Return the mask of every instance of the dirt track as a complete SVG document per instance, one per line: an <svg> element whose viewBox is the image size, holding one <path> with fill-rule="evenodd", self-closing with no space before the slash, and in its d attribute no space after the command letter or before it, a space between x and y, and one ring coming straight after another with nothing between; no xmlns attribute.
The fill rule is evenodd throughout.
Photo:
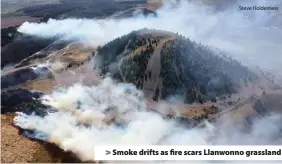
<svg viewBox="0 0 282 164"><path fill-rule="evenodd" d="M143 88L142 88L144 91L146 96L147 94L149 97L153 97L156 90L158 88L159 88L161 92L162 88L162 79L160 78L161 62L161 51L165 43L171 40L174 40L175 38L176 37L172 36L161 40L158 44L158 45L155 49L150 58L147 65L146 73L151 72L152 79L148 79L147 81L144 81ZM154 83L153 85L153 81L156 81L155 85ZM161 95L161 94L162 93L158 94ZM158 98L159 100L159 97Z"/></svg>

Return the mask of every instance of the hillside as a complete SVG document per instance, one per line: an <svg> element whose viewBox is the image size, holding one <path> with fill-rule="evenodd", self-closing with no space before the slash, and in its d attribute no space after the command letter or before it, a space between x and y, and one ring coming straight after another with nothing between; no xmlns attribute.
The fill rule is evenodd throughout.
<svg viewBox="0 0 282 164"><path fill-rule="evenodd" d="M142 29L144 30L134 31L129 34L116 39L98 49L95 68L101 69L103 74L110 73L112 77L121 81L135 84L138 88L143 90L151 99L158 100L165 99L173 95L179 95L183 96L186 103L214 101L221 96L227 96L237 92L242 85L247 85L248 82L253 82L258 79L257 75L252 72L246 67L240 64L239 62L227 57L223 53L214 51L205 46L201 45L179 35L164 31Z"/></svg>
<svg viewBox="0 0 282 164"><path fill-rule="evenodd" d="M1 54L2 58L1 63L1 68L18 62L55 42L59 38L41 38L37 36L33 36L20 33L17 29L21 24L27 21L30 22L46 22L51 18L55 19L78 18L92 18L99 19L106 18L119 19L131 17L137 14L140 14L146 16L151 15L156 16L154 3L148 3L144 0L132 1L116 1L112 0L96 1L89 0L83 1L45 1L43 0L33 4L32 2L24 3L14 0L12 1L5 1L1 7L9 6L17 4L20 9L6 13L1 15Z"/></svg>
<svg viewBox="0 0 282 164"><path fill-rule="evenodd" d="M194 22L182 19L191 16L174 9L182 8L190 14L203 14L201 10L190 11L185 5L171 5L168 10L162 11L163 2L180 2L180 0L31 0L3 0L1 18L1 159L2 163L76 163L83 162L107 163L94 159L93 147L97 145L119 144L124 145L138 144L153 145L169 145L210 144L214 145L251 144L282 144L282 75L280 70L263 68L256 60L252 60L258 67L242 64L229 56L253 57L249 51L262 54L264 58L256 58L264 62L271 58L278 63L279 59L271 55L273 48L267 48L270 43L279 42L280 11L265 23L276 27L264 29L270 31L274 30L279 31L275 37L265 40L255 33L256 25L253 31L242 29L243 33L237 36L243 51L228 51L224 43L221 50L213 48L217 45L202 41L212 47L191 40L194 36L182 33L190 38L168 31L160 30L182 31L182 22L187 23L187 31ZM218 19L219 33L232 35L221 40L218 44L236 40L236 31L222 25L232 19L225 11L237 7L239 0L186 0L212 9L210 15L213 20L215 14L222 15L224 19ZM34 27L39 31L32 34L22 33L16 30L25 21L42 23L39 26L26 26L27 32ZM208 35L219 35L213 29L209 28L210 18L194 19L200 22L199 27L206 27ZM49 29L47 21L50 17L59 22ZM173 18L180 20L180 26L168 17L171 12L176 13ZM244 36L245 32L256 37L251 40ZM147 24L134 16L141 13L140 19L149 20ZM75 18L64 26L64 19ZM126 22L121 26L112 22ZM52 33L54 29L54 35L44 35L44 32ZM141 29L143 25L154 29ZM71 34L78 35L78 37L67 37ZM86 19L86 24L82 23L80 19ZM236 24L237 20L229 22ZM166 28L173 25L176 28ZM262 44L255 44L263 40Z"/></svg>
<svg viewBox="0 0 282 164"><path fill-rule="evenodd" d="M21 161L13 152L12 158L9 154L25 144L30 144L28 148L23 150L25 155L22 161L42 162L80 162L74 154L63 151L53 144L49 144L44 139L34 136L33 130L19 128L20 134L27 137L17 136L17 130L12 126L15 112L22 112L29 115L33 113L41 119L49 115L48 111L52 113L60 109L60 105L64 106L63 102L51 107L41 102L40 97L56 92L58 87L69 87L76 83L84 84L90 88L102 86L105 81L104 77L109 73L115 79L121 82L132 83L144 92L143 101L148 112L157 113L157 115L168 120L173 120L188 129L201 126L203 121L208 120L212 122L220 117L225 116L231 118L225 124L239 123L250 129L253 119L260 118L263 113L269 113L273 112L280 113L279 105L280 92L271 92L266 89L269 85L268 80L263 81L260 77L241 64L219 52L215 52L207 47L176 34L167 31L142 29L116 39L96 49L74 42L56 42L24 59L2 72L1 80L2 88L1 97L2 105L1 116L5 122L1 128L12 138L3 137L3 142L7 143L2 150L5 156L3 162L14 162ZM125 126L122 113L114 114L119 106L109 106L105 112L105 118L101 121L107 125ZM104 101L103 95L116 94L116 90L110 90L103 94L97 95L93 100ZM185 101L174 101L169 98L174 95L183 96ZM130 89L125 94L136 95ZM112 100L121 100L127 97L121 96ZM65 103L73 101L69 97ZM84 116L97 117L88 114ZM87 117L85 121L92 120ZM17 146L11 142L19 143ZM51 153L55 151L57 155Z"/></svg>
<svg viewBox="0 0 282 164"><path fill-rule="evenodd" d="M49 2L42 1L42 3L32 4L33 3L18 4L13 6L18 6L19 10L9 10L12 11L1 15L3 21L5 26L0 28L7 27L6 23L12 26L11 22L9 18L27 20L33 18L38 18L42 21L46 21L50 18L56 19L77 18L105 18L118 12L123 12L126 10L130 10L120 18L129 16L132 14L127 14L130 13L134 13L136 7L143 10L143 14L146 15L150 13L154 14L155 12L153 10L149 9L150 7L146 0L123 1L107 0L100 1L98 0L88 0L78 1L70 0L64 1L66 0L59 0L61 1L56 1L48 3ZM7 8L12 5L8 3L4 4L3 8ZM24 22L17 21L19 22L13 25L18 25Z"/></svg>
<svg viewBox="0 0 282 164"><path fill-rule="evenodd" d="M81 66L84 63L88 63L94 48L85 47L75 43L69 44L56 42L44 49L35 53L13 66L2 71L1 76L1 129L2 133L1 142L2 142L1 149L1 162L7 163L22 162L48 162L52 163L57 162L81 162L72 153L66 152L54 145L47 142L40 142L21 135L23 135L22 131L13 125L13 120L15 117L17 111L31 114L33 111L37 115L46 116L47 107L38 99L43 95L52 93L56 87L71 85L81 80L88 84L93 84L92 76L96 74L88 71L87 65ZM80 75L73 78L73 71ZM34 51L36 49L29 49Z"/></svg>
<svg viewBox="0 0 282 164"><path fill-rule="evenodd" d="M12 44L6 43L5 47L2 47L1 52L1 58L2 56L1 64L1 68L11 65L15 64L35 53L43 49L51 44L55 41L56 41L56 38L50 38L46 39L34 36L17 34L18 35L11 39Z"/></svg>

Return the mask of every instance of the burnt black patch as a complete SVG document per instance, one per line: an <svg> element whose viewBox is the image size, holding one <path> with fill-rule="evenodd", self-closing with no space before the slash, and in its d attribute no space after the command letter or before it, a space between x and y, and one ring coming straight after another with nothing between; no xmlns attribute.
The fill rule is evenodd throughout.
<svg viewBox="0 0 282 164"><path fill-rule="evenodd" d="M48 106L41 103L40 97L43 96L43 93L30 91L25 89L15 89L6 92L2 92L1 95L1 114L10 113L21 112L25 113L29 115L33 113L36 115L44 117L48 114L48 110L52 108Z"/></svg>

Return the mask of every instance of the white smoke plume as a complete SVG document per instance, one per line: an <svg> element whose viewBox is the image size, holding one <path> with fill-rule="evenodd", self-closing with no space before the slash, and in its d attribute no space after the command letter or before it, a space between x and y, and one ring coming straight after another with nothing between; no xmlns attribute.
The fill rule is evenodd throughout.
<svg viewBox="0 0 282 164"><path fill-rule="evenodd" d="M94 45L101 45L123 35L127 34L132 31L147 27L156 29L165 30L181 34L194 40L230 53L235 58L250 66L257 65L265 69L271 69L271 71L281 72L282 68L282 60L281 56L282 48L282 31L280 26L276 25L279 20L272 19L275 15L279 15L282 7L282 3L276 0L248 0L250 1L237 0L236 3L218 12L214 12L207 6L182 0L178 5L174 6L169 3L165 3L164 7L157 10L158 17L152 17L136 16L132 18L121 19L117 20L113 19L103 19L99 20L93 19L73 19L55 20L51 19L46 23L24 23L18 30L18 31L43 37L50 37L59 35L64 37L64 39L76 39L84 41ZM256 6L268 6L281 7L277 10L271 11L243 11L239 10L239 6Z"/></svg>
<svg viewBox="0 0 282 164"><path fill-rule="evenodd" d="M279 133L281 136L281 116L274 116L266 117L256 122L250 132L245 132L240 128L233 125L224 126L215 128L211 125L201 128L188 129L181 126L172 120L168 120L147 108L145 99L142 92L136 89L136 87L130 84L116 83L108 77L102 83L96 86L88 87L78 84L68 88L61 88L55 91L50 95L44 96L42 102L55 108L58 111L53 111L43 118L35 115L27 115L23 113L18 113L18 115L14 120L14 124L24 129L32 130L36 132L34 137L48 141L57 145L64 150L74 152L82 161L91 161L95 160L93 150L94 146L101 145L196 145L219 144L245 144L249 145L256 144L282 144L281 137L279 141Z"/></svg>
<svg viewBox="0 0 282 164"><path fill-rule="evenodd" d="M146 101L142 92L138 90L132 84L115 83L112 79L106 78L101 84L94 86L85 86L79 83L67 88L61 88L55 91L50 95L44 96L42 102L55 108L58 111L53 111L43 118L35 115L27 115L20 112L14 120L15 125L25 129L32 130L36 132L34 137L56 144L64 150L73 152L83 161L94 160L93 155L94 146L99 145L179 145L234 144L282 144L280 135L281 129L281 115L269 116L256 120L252 128L247 131L232 124L224 126L210 124L204 128L198 128L188 129L181 126L175 121L166 119L146 107ZM179 33L196 41L222 49L234 55L234 57L248 64L258 64L263 67L282 71L281 44L281 32L275 27L264 28L264 20L268 19L269 15L255 14L252 20L246 18L243 11L239 11L236 5L221 12L211 14L207 8L184 0L177 6L167 5L157 11L159 17L146 17L140 16L120 20L106 19L100 20L80 19L50 20L46 23L24 23L18 31L43 37L52 37L59 34L66 39L75 39L84 41L94 45L101 45L128 33L145 27L170 31ZM257 1L242 2L242 6L255 5L254 2L261 4L264 0ZM274 6L277 4L269 4Z"/></svg>

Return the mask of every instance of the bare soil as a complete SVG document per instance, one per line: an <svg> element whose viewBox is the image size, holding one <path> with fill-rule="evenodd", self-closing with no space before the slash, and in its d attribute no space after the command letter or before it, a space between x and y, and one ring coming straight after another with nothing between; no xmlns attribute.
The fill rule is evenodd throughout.
<svg viewBox="0 0 282 164"><path fill-rule="evenodd" d="M39 142L40 141L33 141L23 136L19 135L19 130L13 126L12 127L12 122L15 115L13 114L1 114L1 163L48 163L71 162L79 162L72 154L65 152L52 144Z"/></svg>

